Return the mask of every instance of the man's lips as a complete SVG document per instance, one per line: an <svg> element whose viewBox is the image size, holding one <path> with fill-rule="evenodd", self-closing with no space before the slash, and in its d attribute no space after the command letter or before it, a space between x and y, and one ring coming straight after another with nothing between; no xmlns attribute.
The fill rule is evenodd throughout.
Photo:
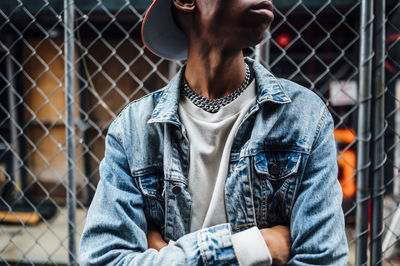
<svg viewBox="0 0 400 266"><path fill-rule="evenodd" d="M273 19L273 6L271 2L269 1L265 1L265 0L251 6L250 11L251 12L258 15L265 16L270 18L272 17Z"/></svg>
<svg viewBox="0 0 400 266"><path fill-rule="evenodd" d="M251 10L257 11L258 10L267 10L271 12L273 12L273 6L271 2L269 1L263 1L261 2L260 2L256 4L251 7Z"/></svg>

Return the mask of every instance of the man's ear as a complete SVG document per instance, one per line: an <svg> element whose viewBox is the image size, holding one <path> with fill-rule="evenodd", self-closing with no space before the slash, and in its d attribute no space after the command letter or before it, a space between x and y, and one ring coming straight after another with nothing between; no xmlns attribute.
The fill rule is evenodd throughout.
<svg viewBox="0 0 400 266"><path fill-rule="evenodd" d="M178 10L186 12L193 12L195 9L195 0L172 0L174 5Z"/></svg>

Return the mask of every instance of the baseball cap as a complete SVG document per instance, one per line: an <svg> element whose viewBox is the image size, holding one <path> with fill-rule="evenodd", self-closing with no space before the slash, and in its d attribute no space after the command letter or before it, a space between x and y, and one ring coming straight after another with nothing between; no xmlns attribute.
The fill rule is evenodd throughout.
<svg viewBox="0 0 400 266"><path fill-rule="evenodd" d="M142 24L142 40L146 47L153 53L161 57L171 60L183 60L187 58L188 50L188 42L185 34L177 25L174 19L172 11L172 0L154 0L153 2L147 11Z"/></svg>

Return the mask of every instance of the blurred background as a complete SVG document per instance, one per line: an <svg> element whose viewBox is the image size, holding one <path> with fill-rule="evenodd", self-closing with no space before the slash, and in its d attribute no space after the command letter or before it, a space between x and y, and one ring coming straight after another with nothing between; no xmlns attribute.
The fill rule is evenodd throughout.
<svg viewBox="0 0 400 266"><path fill-rule="evenodd" d="M76 256L87 210L99 181L98 165L104 154L104 142L108 126L127 103L165 86L184 62L170 62L155 56L145 49L140 36L141 23L145 12L152 0L0 0L0 265L72 265L77 263ZM377 1L357 0L275 0L274 22L260 45L246 49L245 54L261 62L277 76L292 80L314 91L324 100L335 120L335 135L338 150L339 180L342 185L344 199L343 206L346 218L346 232L351 252L348 265L400 265L400 139L400 2L396 0Z"/></svg>

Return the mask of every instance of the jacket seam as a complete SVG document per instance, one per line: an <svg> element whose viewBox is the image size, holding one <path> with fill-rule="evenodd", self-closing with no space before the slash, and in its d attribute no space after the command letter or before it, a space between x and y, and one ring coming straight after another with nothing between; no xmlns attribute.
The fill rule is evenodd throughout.
<svg viewBox="0 0 400 266"><path fill-rule="evenodd" d="M115 127L115 136L118 143L122 148L124 152L126 161L128 161L127 162L129 166L129 161L127 156L127 152L124 141L123 141L120 130L119 131L119 126L120 122L121 121L117 120L114 122L116 123L114 127Z"/></svg>
<svg viewBox="0 0 400 266"><path fill-rule="evenodd" d="M150 166L138 169L132 171L131 174L134 178L139 178L143 176L154 174L163 174L163 168L162 164L156 164Z"/></svg>
<svg viewBox="0 0 400 266"><path fill-rule="evenodd" d="M161 93L162 94L164 92L165 88L162 88L160 89L145 95L144 96L130 102L121 110L117 116L118 117L119 117L123 114L125 110L131 107L131 105L138 103L146 99L154 96Z"/></svg>
<svg viewBox="0 0 400 266"><path fill-rule="evenodd" d="M276 83L280 88L284 95L288 98L290 102L288 103L292 102L291 98L289 96L283 88L282 83L281 85L280 79L277 78L274 74L270 72L271 76L272 76ZM280 103L282 103L281 101Z"/></svg>
<svg viewBox="0 0 400 266"><path fill-rule="evenodd" d="M203 240L203 233L204 232L200 231L199 230L198 235L200 239L200 245L199 247L201 255L205 264L208 265L209 265L206 254L205 255L205 250L203 248L204 241Z"/></svg>
<svg viewBox="0 0 400 266"><path fill-rule="evenodd" d="M311 154L314 148L314 147L318 140L321 134L323 126L323 124L328 116L328 112L326 107L325 105L322 109L322 114L319 120L318 126L317 127L315 136L313 142L311 146L310 154Z"/></svg>

